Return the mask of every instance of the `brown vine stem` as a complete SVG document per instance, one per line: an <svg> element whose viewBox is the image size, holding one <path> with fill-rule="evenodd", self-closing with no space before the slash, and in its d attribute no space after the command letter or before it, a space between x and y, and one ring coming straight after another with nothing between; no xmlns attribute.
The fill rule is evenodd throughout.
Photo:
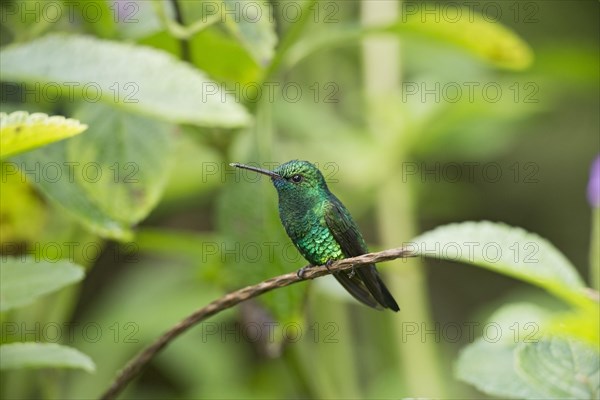
<svg viewBox="0 0 600 400"><path fill-rule="evenodd" d="M395 248L374 253L370 253L355 257L336 261L328 267L324 266L312 267L305 270L301 277L295 272L277 276L254 285L245 287L220 298L199 309L175 325L137 355L119 372L108 389L99 397L104 400L115 399L152 359L160 351L180 335L196 324L224 310L232 307L244 301L275 289L282 288L301 281L317 278L335 272L349 269L355 266L392 260L394 259L413 256L406 248Z"/></svg>

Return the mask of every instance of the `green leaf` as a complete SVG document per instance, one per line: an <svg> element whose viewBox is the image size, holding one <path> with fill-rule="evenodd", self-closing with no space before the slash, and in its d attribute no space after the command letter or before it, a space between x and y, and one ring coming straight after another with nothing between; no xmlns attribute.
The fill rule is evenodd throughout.
<svg viewBox="0 0 600 400"><path fill-rule="evenodd" d="M79 134L87 129L87 125L82 124L78 121L73 119L67 119L61 116L51 116L41 113L36 113L30 114L24 111L18 111L10 114L0 113L0 158L4 158Z"/></svg>
<svg viewBox="0 0 600 400"><path fill-rule="evenodd" d="M314 52L335 46L346 45L370 36L385 33L397 34L403 37L410 36L453 45L497 67L513 70L524 70L533 63L533 54L529 46L517 35L513 31L497 22L488 22L482 16L467 9L460 9L461 15L456 21L452 21L447 18L437 18L430 16L423 18L420 13L403 15L401 19L389 25L384 26L364 27L353 25L345 25L337 26L331 30L317 32L300 41L291 48L286 60L288 68Z"/></svg>
<svg viewBox="0 0 600 400"><path fill-rule="evenodd" d="M533 55L529 46L512 31L499 23L486 21L480 14L474 13L467 8L461 8L457 11L461 14L455 21L448 18L432 18L431 16L424 18L421 13L412 14L404 17L400 21L380 30L385 32L408 33L457 46L482 59L498 67L515 70L521 70L530 66L533 60Z"/></svg>
<svg viewBox="0 0 600 400"><path fill-rule="evenodd" d="M205 30L194 36L189 45L194 49L191 54L193 63L207 73L216 80L229 83L231 88L244 87L249 83L253 83L259 81L261 74L261 69L257 63L241 44L217 26L214 26ZM218 52L219 57L205 57L204 54L213 54Z"/></svg>
<svg viewBox="0 0 600 400"><path fill-rule="evenodd" d="M86 106L79 111L78 115L90 122L89 136L71 141L67 144L69 160L78 160L82 165L99 165L102 172L98 180L90 179L84 173L75 175L75 181L98 206L106 214L119 221L129 225L136 224L146 217L158 202L169 176L174 156L174 127L168 124L114 110L108 107L98 106Z"/></svg>
<svg viewBox="0 0 600 400"><path fill-rule="evenodd" d="M485 393L507 398L517 398L540 399L545 398L545 392L532 387L514 370L514 352L516 344L493 343L480 338L463 349L460 353L455 368L455 373L457 378L474 386L479 390Z"/></svg>
<svg viewBox="0 0 600 400"><path fill-rule="evenodd" d="M146 217L159 200L169 175L174 155L173 136L174 126L120 111L100 104L87 105L80 110L79 115L91 124L87 134L65 143L60 143L19 156L16 160L33 183L48 197L63 207L93 231L104 237L125 240L131 239L130 228ZM58 173L52 172L58 167Z"/></svg>
<svg viewBox="0 0 600 400"><path fill-rule="evenodd" d="M538 342L525 344L519 347L516 352L516 359L517 369L531 385L546 393L545 398L597 399L600 394L600 354L582 342L570 339L555 337L542 339Z"/></svg>
<svg viewBox="0 0 600 400"><path fill-rule="evenodd" d="M64 95L71 96L78 94L92 104L100 100L164 120L177 123L188 123L202 126L239 127L249 123L249 115L232 97L221 91L218 85L206 77L203 73L163 52L152 48L97 39L78 35L52 34L24 44L16 44L3 49L0 61L0 78L6 81L21 81L45 88L56 88Z"/></svg>
<svg viewBox="0 0 600 400"><path fill-rule="evenodd" d="M442 226L418 236L411 243L415 248L416 254L423 256L463 262L475 265L540 286L568 301L581 305L582 302L588 303L583 294L584 283L573 266L562 253L546 240L525 230L500 223L484 222L466 222Z"/></svg>
<svg viewBox="0 0 600 400"><path fill-rule="evenodd" d="M533 399L553 398L588 399L598 398L600 387L599 354L583 342L555 337L551 337L528 343L494 343L480 338L462 350L457 361L455 371L457 378L471 384L484 393L504 398Z"/></svg>
<svg viewBox="0 0 600 400"><path fill-rule="evenodd" d="M83 169L87 168L77 161L69 160L67 153L67 146L63 141L21 155L14 158L15 164L26 174L28 182L37 187L44 196L55 203L80 222L88 229L103 237L124 240L130 239L133 235L127 225L103 213L94 202L75 181L74 174L92 173L92 169L84 173Z"/></svg>
<svg viewBox="0 0 600 400"><path fill-rule="evenodd" d="M524 302L506 304L492 314L481 328L482 336L461 350L455 365L454 371L457 378L474 386L482 392L504 398L524 398L539 399L547 397L545 391L532 386L515 368L515 351L520 343L525 343L539 340L540 326L549 318L550 312L546 309L532 303Z"/></svg>
<svg viewBox="0 0 600 400"><path fill-rule="evenodd" d="M88 372L92 372L96 369L93 362L88 356L73 348L52 343L13 343L0 346L0 370L28 368L67 368L82 369Z"/></svg>
<svg viewBox="0 0 600 400"><path fill-rule="evenodd" d="M29 304L36 300L37 298L79 281L84 277L84 269L67 261L50 262L46 261L36 262L30 258L22 259L4 256L0 265L0 311L4 311Z"/></svg>
<svg viewBox="0 0 600 400"><path fill-rule="evenodd" d="M242 44L253 57L259 65L266 66L272 59L275 53L275 47L277 43L277 36L275 32L271 7L268 2L255 2L245 6L237 0L225 0L222 6L226 10L236 10L236 14L228 15L224 20L224 25Z"/></svg>

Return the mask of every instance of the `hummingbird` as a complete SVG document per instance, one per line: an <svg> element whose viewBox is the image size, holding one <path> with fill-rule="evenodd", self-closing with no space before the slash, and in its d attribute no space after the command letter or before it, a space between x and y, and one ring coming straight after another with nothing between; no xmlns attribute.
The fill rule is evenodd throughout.
<svg viewBox="0 0 600 400"><path fill-rule="evenodd" d="M293 160L279 166L272 171L238 163L230 163L231 166L256 172L270 177L278 193L279 205L279 216L287 234L303 257L313 266L328 265L334 261L368 253L368 249L357 225L344 205L329 189L321 172L315 165L307 161ZM374 264L369 264L348 272L344 271L334 272L333 275L342 286L357 300L375 309L383 309L388 308L394 311L399 311L399 307L382 280Z"/></svg>

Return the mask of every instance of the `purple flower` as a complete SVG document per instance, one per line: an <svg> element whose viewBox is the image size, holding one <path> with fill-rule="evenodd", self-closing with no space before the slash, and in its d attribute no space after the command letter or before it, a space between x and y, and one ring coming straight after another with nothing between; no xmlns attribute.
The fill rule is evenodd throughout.
<svg viewBox="0 0 600 400"><path fill-rule="evenodd" d="M600 207L600 155L596 157L596 158L592 164L590 171L590 179L588 184L587 193L588 200L591 206L595 208Z"/></svg>

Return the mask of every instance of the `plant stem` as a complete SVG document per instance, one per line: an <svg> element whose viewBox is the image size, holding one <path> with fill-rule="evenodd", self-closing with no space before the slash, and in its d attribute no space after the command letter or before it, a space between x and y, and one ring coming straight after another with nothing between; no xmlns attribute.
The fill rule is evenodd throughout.
<svg viewBox="0 0 600 400"><path fill-rule="evenodd" d="M596 290L600 290L600 245L599 247L600 239L600 208L596 207L592 209L592 226L590 246L590 286Z"/></svg>
<svg viewBox="0 0 600 400"><path fill-rule="evenodd" d="M382 165L378 168L385 168L387 172L385 181L381 182L377 196L378 231L384 247L393 242L401 243L413 237L415 232L414 208L411 187L402 183L401 167L408 154L408 131L401 126L404 121L398 120L398 110L394 113L394 107L401 92L401 68L400 43L396 37L367 38L363 43L363 58L365 86L367 97L369 129L379 143L393 149L382 154ZM444 397L443 382L437 360L435 342L424 340L412 340L409 345L403 339L398 345L400 361L405 375L406 391L409 397L423 397L439 398ZM416 259L403 263L401 268L388 278L390 290L396 297L402 310L402 318L394 317L393 322L398 340L403 337L404 324L408 321L431 327L428 297L425 289L424 276L420 264ZM399 2L362 0L362 24L367 28L374 25L384 25L399 19Z"/></svg>
<svg viewBox="0 0 600 400"><path fill-rule="evenodd" d="M289 49L298 39L302 33L309 19L310 11L319 0L309 0L301 12L300 19L292 24L292 25L280 41L276 53L268 67L264 73L263 78L263 82L273 77L278 70L283 60Z"/></svg>
<svg viewBox="0 0 600 400"><path fill-rule="evenodd" d="M190 48L189 43L187 38L179 38L180 49L181 53L181 59L185 61L190 62L191 59L190 54ZM174 17L176 21L179 25L184 26L183 16L181 10L180 6L177 0L170 0L174 11Z"/></svg>

